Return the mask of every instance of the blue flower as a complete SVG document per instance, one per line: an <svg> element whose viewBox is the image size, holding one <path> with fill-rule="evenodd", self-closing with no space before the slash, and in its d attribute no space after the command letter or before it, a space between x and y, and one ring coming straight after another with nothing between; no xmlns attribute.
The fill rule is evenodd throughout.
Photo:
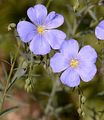
<svg viewBox="0 0 104 120"><path fill-rule="evenodd" d="M85 46L79 51L79 46L77 41L72 39L70 40L68 40L64 41L60 49L60 52L55 54L51 59L50 61L50 65L52 68L53 72L58 73L64 71L61 76L60 79L62 83L70 87L74 87L79 85L80 83L80 79L81 79L86 82L87 82L93 79L93 78L97 71L95 63L97 58L97 54L95 50L90 46L89 45Z"/></svg>
<svg viewBox="0 0 104 120"><path fill-rule="evenodd" d="M103 40L104 40L104 20L102 20L97 26L95 29L95 34L98 39Z"/></svg>
<svg viewBox="0 0 104 120"><path fill-rule="evenodd" d="M27 21L20 21L17 25L17 31L22 41L26 43L29 42L31 42L30 43L29 47L31 51L35 54L40 55L44 55L50 52L52 46L53 49L59 49L62 43L66 37L66 34L60 30L54 29L62 25L64 21L64 19L62 15L58 14L53 11L51 12L47 15L47 11L46 7L40 4L39 4L32 7L31 7L27 10L27 14L29 18L32 22L33 23L31 23Z"/></svg>

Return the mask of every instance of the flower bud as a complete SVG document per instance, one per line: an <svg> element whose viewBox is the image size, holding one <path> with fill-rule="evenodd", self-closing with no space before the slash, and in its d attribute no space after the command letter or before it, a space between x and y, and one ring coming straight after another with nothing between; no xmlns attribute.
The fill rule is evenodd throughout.
<svg viewBox="0 0 104 120"><path fill-rule="evenodd" d="M86 99L84 96L82 96L81 101L83 104L85 103Z"/></svg>
<svg viewBox="0 0 104 120"><path fill-rule="evenodd" d="M82 111L81 108L78 108L77 112L78 112L80 115Z"/></svg>
<svg viewBox="0 0 104 120"><path fill-rule="evenodd" d="M8 31L9 31L16 27L16 24L14 23L12 23L8 25Z"/></svg>
<svg viewBox="0 0 104 120"><path fill-rule="evenodd" d="M83 112L81 114L83 118L85 116L85 112Z"/></svg>

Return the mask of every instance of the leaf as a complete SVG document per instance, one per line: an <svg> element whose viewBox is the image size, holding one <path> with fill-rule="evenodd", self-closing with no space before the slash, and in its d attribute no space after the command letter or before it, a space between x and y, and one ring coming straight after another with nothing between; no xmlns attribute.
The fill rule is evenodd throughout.
<svg viewBox="0 0 104 120"><path fill-rule="evenodd" d="M4 73L5 78L7 81L8 76L5 64L4 63L0 63L2 64L2 69Z"/></svg>
<svg viewBox="0 0 104 120"><path fill-rule="evenodd" d="M2 116L14 111L18 109L19 107L20 106L16 106L9 108L1 112L0 111L0 116Z"/></svg>
<svg viewBox="0 0 104 120"><path fill-rule="evenodd" d="M14 76L8 86L7 91L10 89L17 79L18 79L23 76L26 72L27 71L22 68L21 68L17 69L17 70Z"/></svg>
<svg viewBox="0 0 104 120"><path fill-rule="evenodd" d="M96 21L97 21L97 18L94 12L89 9L88 11L90 16Z"/></svg>
<svg viewBox="0 0 104 120"><path fill-rule="evenodd" d="M79 0L76 0L73 8L75 13L76 10L79 6Z"/></svg>
<svg viewBox="0 0 104 120"><path fill-rule="evenodd" d="M102 92L97 93L97 96L104 96L104 91L100 91Z"/></svg>
<svg viewBox="0 0 104 120"><path fill-rule="evenodd" d="M23 76L26 72L26 69L20 68L18 68L16 72L14 77L18 79Z"/></svg>
<svg viewBox="0 0 104 120"><path fill-rule="evenodd" d="M60 107L55 110L56 114L57 113L63 112L62 111L67 109L72 108L73 105L71 104L69 104L63 107Z"/></svg>

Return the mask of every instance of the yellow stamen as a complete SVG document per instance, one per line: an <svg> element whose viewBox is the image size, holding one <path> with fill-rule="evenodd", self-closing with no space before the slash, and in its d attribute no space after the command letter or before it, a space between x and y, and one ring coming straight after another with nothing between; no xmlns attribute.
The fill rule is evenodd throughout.
<svg viewBox="0 0 104 120"><path fill-rule="evenodd" d="M76 68L78 66L79 62L77 59L73 59L70 61L70 65L72 68Z"/></svg>
<svg viewBox="0 0 104 120"><path fill-rule="evenodd" d="M44 32L44 28L42 26L38 26L37 29L38 33L41 34Z"/></svg>

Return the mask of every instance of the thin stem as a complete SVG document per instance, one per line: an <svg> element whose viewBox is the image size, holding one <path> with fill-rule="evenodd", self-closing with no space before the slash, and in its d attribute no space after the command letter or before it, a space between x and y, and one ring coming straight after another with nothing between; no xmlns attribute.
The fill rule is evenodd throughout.
<svg viewBox="0 0 104 120"><path fill-rule="evenodd" d="M45 114L47 115L49 112L53 99L56 92L57 87L58 83L58 80L54 81L56 80L53 80L53 86L50 96L48 100L48 102L45 109Z"/></svg>
<svg viewBox="0 0 104 120"><path fill-rule="evenodd" d="M40 4L44 1L42 0L37 0L36 3L36 4Z"/></svg>
<svg viewBox="0 0 104 120"><path fill-rule="evenodd" d="M29 76L28 77L32 76L31 75L31 73L33 65L33 56L31 51L31 57L30 61L31 61L29 69Z"/></svg>
<svg viewBox="0 0 104 120"><path fill-rule="evenodd" d="M48 8L49 7L51 2L52 2L52 0L48 0L48 2L46 6Z"/></svg>
<svg viewBox="0 0 104 120"><path fill-rule="evenodd" d="M8 89L8 86L12 75L14 66L16 61L17 55L18 57L18 50L17 51L17 52L16 52L14 60L10 70L8 78L6 84L3 95L2 101L1 102L0 111L2 111L5 99ZM20 43L18 47L19 50L20 46Z"/></svg>

